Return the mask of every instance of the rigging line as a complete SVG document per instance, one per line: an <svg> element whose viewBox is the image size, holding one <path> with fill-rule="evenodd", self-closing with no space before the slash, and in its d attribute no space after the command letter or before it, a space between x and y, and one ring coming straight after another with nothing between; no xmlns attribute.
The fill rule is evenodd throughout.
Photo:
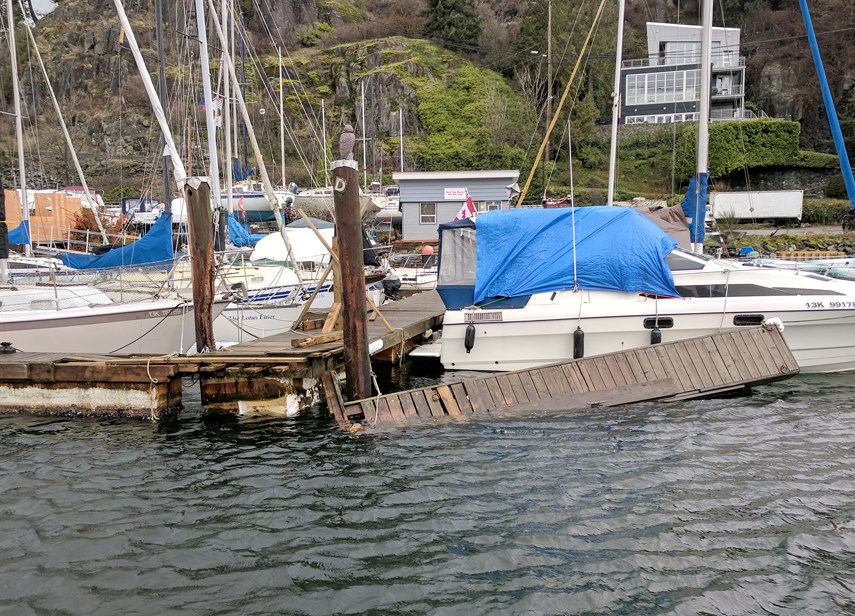
<svg viewBox="0 0 855 616"><path fill-rule="evenodd" d="M580 53L576 63L556 109L556 111L545 134L531 170L524 187L519 196L517 207L522 204L537 168L540 159L542 159L546 144L551 132L556 124L558 116L565 102L571 86L575 78L584 55ZM582 52L587 48L592 35L602 14L606 0L601 0L592 24L590 29L582 46Z"/></svg>
<svg viewBox="0 0 855 616"><path fill-rule="evenodd" d="M568 123L576 104L583 84L581 79L577 82L577 86L568 113ZM593 46L593 42L596 38L600 23L597 24L597 29L594 34L589 52L586 57L585 62L582 68L582 74L584 74L588 66L590 59ZM553 175L556 171L557 167L558 155L560 154L561 146L559 145L555 150L555 155L552 162L554 163L553 168L550 172L549 181L551 181ZM563 143L564 139L568 131L568 125L564 125L562 135L558 143Z"/></svg>

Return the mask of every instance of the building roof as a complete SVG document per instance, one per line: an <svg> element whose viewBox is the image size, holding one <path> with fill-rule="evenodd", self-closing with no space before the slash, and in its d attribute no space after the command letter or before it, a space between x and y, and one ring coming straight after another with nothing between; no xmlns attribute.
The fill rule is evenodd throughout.
<svg viewBox="0 0 855 616"><path fill-rule="evenodd" d="M480 178L487 179L511 179L516 180L519 176L520 170L474 170L472 171L449 171L427 172L395 172L392 177L397 182L412 180L449 180L472 179Z"/></svg>

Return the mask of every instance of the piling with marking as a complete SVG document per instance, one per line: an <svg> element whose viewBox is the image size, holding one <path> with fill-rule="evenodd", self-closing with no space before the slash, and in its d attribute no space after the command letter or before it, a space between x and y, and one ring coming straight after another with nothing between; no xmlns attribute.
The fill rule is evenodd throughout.
<svg viewBox="0 0 855 616"><path fill-rule="evenodd" d="M194 307L194 318L196 333L196 348L200 353L203 349L216 350L216 343L214 338L212 313L215 287L213 225L211 206L211 190L207 182L198 178L189 178L184 187L184 195L186 206L191 258L192 287Z"/></svg>
<svg viewBox="0 0 855 616"><path fill-rule="evenodd" d="M337 245L339 260L340 279L335 280L335 286L340 286L342 296L344 359L347 394L351 401L371 396L371 372L368 346L365 280L363 261L362 232L358 185L358 164L344 152L344 134L341 144L342 158L332 163Z"/></svg>

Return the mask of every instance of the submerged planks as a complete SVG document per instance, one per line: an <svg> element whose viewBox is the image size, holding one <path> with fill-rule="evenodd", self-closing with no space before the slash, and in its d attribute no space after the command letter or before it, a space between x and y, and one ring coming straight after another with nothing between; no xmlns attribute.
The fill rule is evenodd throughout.
<svg viewBox="0 0 855 616"><path fill-rule="evenodd" d="M490 375L468 380L418 389L342 404L338 396L328 396L328 406L339 422L345 425L364 420L372 425L388 424L397 425L437 419L451 420L531 412L551 412L599 406L609 406L649 400L674 400L705 396L781 379L798 373L798 367L778 328L763 326L565 362L532 369Z"/></svg>

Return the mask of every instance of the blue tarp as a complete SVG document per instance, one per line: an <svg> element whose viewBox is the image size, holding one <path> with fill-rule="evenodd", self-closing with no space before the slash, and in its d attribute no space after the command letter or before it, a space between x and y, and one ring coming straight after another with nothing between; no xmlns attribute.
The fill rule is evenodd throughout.
<svg viewBox="0 0 855 616"><path fill-rule="evenodd" d="M18 245L29 244L30 233L29 220L24 220L14 229L8 231L8 244L13 245Z"/></svg>
<svg viewBox="0 0 855 616"><path fill-rule="evenodd" d="M80 254L60 254L59 257L66 266L77 269L97 269L157 263L173 260L174 256L172 245L172 215L168 212L164 212L150 229L146 235L139 240L120 248L114 248L100 255Z"/></svg>
<svg viewBox="0 0 855 616"><path fill-rule="evenodd" d="M590 290L617 290L629 292L643 292L666 296L678 296L671 273L664 260L678 243L638 212L623 207L592 206L575 209L576 265L578 284L574 286L572 208L511 210L507 212L493 211L478 215L475 222L477 239L477 267L474 299L476 303L492 297L510 297L575 288Z"/></svg>
<svg viewBox="0 0 855 616"><path fill-rule="evenodd" d="M267 234L250 234L236 219L234 213L228 213L228 232L231 243L238 247L253 246Z"/></svg>
<svg viewBox="0 0 855 616"><path fill-rule="evenodd" d="M686 194L681 203L681 207L686 218L692 221L689 226L690 232L690 241L694 243L703 243L705 235L706 201L707 199L708 173L702 173L697 176L694 176L689 179L689 186ZM700 191L696 195L699 178L700 180Z"/></svg>

